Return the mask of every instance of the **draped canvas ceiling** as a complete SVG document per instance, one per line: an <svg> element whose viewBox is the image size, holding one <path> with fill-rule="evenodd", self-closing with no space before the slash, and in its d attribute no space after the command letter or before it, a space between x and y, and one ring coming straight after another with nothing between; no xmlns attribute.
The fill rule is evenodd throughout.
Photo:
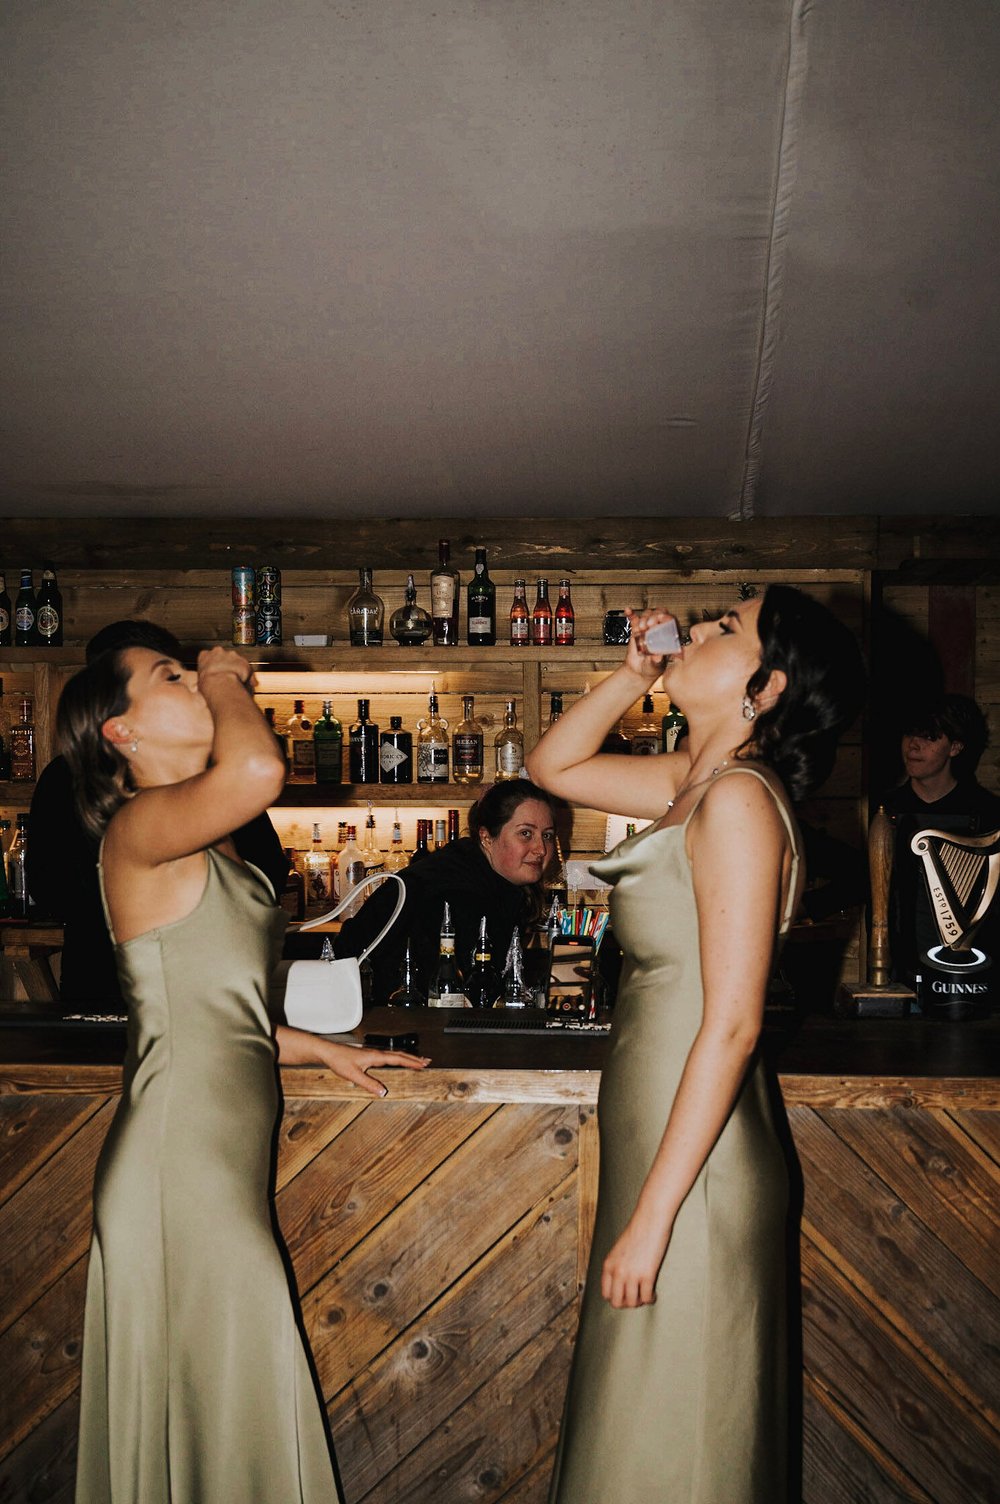
<svg viewBox="0 0 1000 1504"><path fill-rule="evenodd" d="M4 135L0 515L519 516L593 515L755 517L816 513L978 513L996 511L1000 454L997 272L1000 12L994 0L715 0L207 0L8 0L0 13Z"/></svg>

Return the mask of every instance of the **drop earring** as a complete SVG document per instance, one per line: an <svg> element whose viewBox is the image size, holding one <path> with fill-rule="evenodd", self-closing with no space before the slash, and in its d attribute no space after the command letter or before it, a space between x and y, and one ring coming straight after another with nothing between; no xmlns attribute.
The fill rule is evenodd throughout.
<svg viewBox="0 0 1000 1504"><path fill-rule="evenodd" d="M756 718L757 710L749 696L745 695L742 701L742 716L747 722L751 722Z"/></svg>
<svg viewBox="0 0 1000 1504"><path fill-rule="evenodd" d="M128 750L134 756L139 750L138 740L133 734L133 738L129 745Z"/></svg>

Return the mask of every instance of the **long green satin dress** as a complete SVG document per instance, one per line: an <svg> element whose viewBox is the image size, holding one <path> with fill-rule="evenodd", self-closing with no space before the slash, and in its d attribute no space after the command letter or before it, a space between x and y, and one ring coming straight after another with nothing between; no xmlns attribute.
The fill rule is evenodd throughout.
<svg viewBox="0 0 1000 1504"><path fill-rule="evenodd" d="M295 1319L288 1281L272 1225L269 1198L271 1144L278 1111L275 1053L266 1005L266 985L286 921L262 875L209 849L204 894L191 915L117 945L118 967L129 1019L123 1094L98 1163L94 1198L94 1228L87 1287L76 1504L333 1504L339 1497L317 1393Z"/></svg>
<svg viewBox="0 0 1000 1504"><path fill-rule="evenodd" d="M591 869L612 883L611 924L626 956L599 1095L600 1169L596 1226L549 1504L782 1504L786 1497L786 1358L784 1244L787 1203L787 1170L772 1122L762 1065L753 1063L721 1134L677 1215L652 1306L614 1311L600 1296L603 1260L629 1220L662 1138L675 1094L703 1013L698 922L684 824L650 827L624 842ZM799 844L794 820L773 781L759 769L743 763L718 776L758 776L771 790L781 811L794 856L784 930L796 900Z"/></svg>

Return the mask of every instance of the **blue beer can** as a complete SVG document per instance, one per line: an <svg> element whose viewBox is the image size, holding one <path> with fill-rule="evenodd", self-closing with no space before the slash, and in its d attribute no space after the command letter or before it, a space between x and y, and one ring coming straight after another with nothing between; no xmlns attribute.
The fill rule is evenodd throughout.
<svg viewBox="0 0 1000 1504"><path fill-rule="evenodd" d="M282 626L280 605L273 601L264 601L258 605L256 623L256 641L258 645L282 645Z"/></svg>
<svg viewBox="0 0 1000 1504"><path fill-rule="evenodd" d="M232 569L232 604L234 612L243 611L255 607L256 603L255 586L255 569L250 566L237 566Z"/></svg>

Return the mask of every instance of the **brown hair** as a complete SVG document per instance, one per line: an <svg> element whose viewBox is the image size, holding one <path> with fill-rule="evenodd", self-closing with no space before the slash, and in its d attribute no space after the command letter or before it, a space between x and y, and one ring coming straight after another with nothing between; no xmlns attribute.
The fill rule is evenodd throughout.
<svg viewBox="0 0 1000 1504"><path fill-rule="evenodd" d="M125 647L103 654L68 681L62 692L57 710L56 727L60 749L70 769L78 810L83 826L91 836L100 840L113 815L135 789L128 760L104 737L102 728L106 720L125 714L130 704L128 689L130 675L124 662Z"/></svg>

